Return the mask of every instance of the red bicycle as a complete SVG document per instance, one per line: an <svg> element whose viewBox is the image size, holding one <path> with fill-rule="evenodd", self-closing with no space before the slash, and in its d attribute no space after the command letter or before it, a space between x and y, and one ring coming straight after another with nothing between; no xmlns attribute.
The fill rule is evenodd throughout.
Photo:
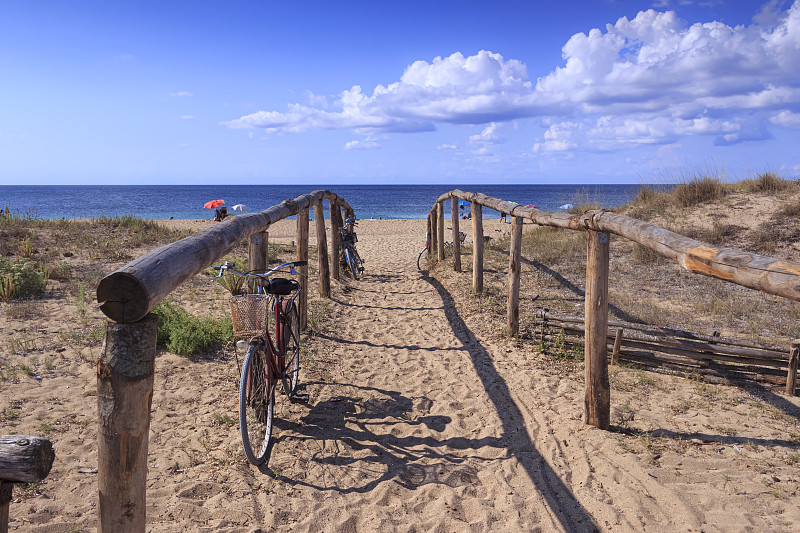
<svg viewBox="0 0 800 533"><path fill-rule="evenodd" d="M230 299L231 313L235 337L239 339L236 346L247 349L242 366L239 387L239 413L240 431L246 457L256 467L268 462L276 437L276 429L273 423L275 404L275 391L279 383L290 401L307 401L308 395L297 395L300 345L299 316L296 300L302 288L296 280L272 276L279 271L296 274L295 267L307 265L307 261L295 261L280 265L266 272L241 272L232 268L234 263L228 262L214 267L222 277L226 272L243 277L247 293L235 295Z"/></svg>

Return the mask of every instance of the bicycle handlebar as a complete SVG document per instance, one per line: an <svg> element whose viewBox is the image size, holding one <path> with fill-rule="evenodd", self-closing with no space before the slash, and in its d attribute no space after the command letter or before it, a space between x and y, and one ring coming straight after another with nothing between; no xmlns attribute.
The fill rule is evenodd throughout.
<svg viewBox="0 0 800 533"><path fill-rule="evenodd" d="M254 271L243 272L233 268L234 262L226 261L221 265L214 265L212 269L220 271L217 277L221 277L226 270L228 270L232 272L243 276L262 277L267 277L285 267L289 267L291 274L297 274L295 271L295 267L307 266L308 261L305 260L301 261L294 261L281 264L266 272L258 273Z"/></svg>

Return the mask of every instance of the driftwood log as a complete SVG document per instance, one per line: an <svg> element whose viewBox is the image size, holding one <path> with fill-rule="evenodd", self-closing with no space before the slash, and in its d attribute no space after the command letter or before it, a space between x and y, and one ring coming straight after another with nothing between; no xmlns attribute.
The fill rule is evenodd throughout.
<svg viewBox="0 0 800 533"><path fill-rule="evenodd" d="M293 200L286 200L261 212L228 218L219 224L176 242L161 247L134 260L101 280L97 290L97 300L106 316L117 322L131 323L141 319L162 299L176 287L194 276L221 258L242 240L257 232L266 231L271 224L298 213L322 199L338 201L347 211L349 216L353 215L352 207L334 193L326 190L318 190L308 194L299 196Z"/></svg>

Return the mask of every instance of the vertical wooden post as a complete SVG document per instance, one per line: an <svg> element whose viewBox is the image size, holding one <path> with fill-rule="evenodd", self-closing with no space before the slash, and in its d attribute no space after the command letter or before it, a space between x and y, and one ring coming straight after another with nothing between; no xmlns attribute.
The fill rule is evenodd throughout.
<svg viewBox="0 0 800 533"><path fill-rule="evenodd" d="M473 291L478 294L483 293L483 262L484 242L482 218L482 206L474 202L471 204L473 243Z"/></svg>
<svg viewBox="0 0 800 533"><path fill-rule="evenodd" d="M460 235L458 205L459 199L454 196L451 200L451 221L453 237L453 269L457 272L462 272L461 257L461 244Z"/></svg>
<svg viewBox="0 0 800 533"><path fill-rule="evenodd" d="M513 336L519 332L519 298L521 263L521 248L523 221L522 217L514 217L511 239L509 258L508 289L507 306L507 322L509 334Z"/></svg>
<svg viewBox="0 0 800 533"><path fill-rule="evenodd" d="M621 343L623 336L623 329L621 328L616 331L612 354L611 359L611 365L618 365L619 354L621 347Z"/></svg>
<svg viewBox="0 0 800 533"><path fill-rule="evenodd" d="M268 232L258 232L250 235L248 253L248 270L266 270L268 259Z"/></svg>
<svg viewBox="0 0 800 533"><path fill-rule="evenodd" d="M308 207L300 210L297 216L297 260L302 261L308 261L309 210ZM301 286L301 291L298 300L300 329L304 331L307 327L307 322L308 280L309 266L298 267L298 280Z"/></svg>
<svg viewBox="0 0 800 533"><path fill-rule="evenodd" d="M438 260L442 262L444 261L445 245L444 234L445 230L444 223L444 209L443 202L437 202L437 227L438 231L437 235L437 239L439 246L437 251L438 255Z"/></svg>
<svg viewBox="0 0 800 533"><path fill-rule="evenodd" d="M429 249L431 252L431 259L436 258L438 259L438 248L442 245L438 241L438 217L435 208L429 215L431 222L431 245Z"/></svg>
<svg viewBox="0 0 800 533"><path fill-rule="evenodd" d="M340 264L341 242L341 235L342 219L339 205L334 201L329 201L329 207L331 222L331 270L332 278L336 280L340 280Z"/></svg>
<svg viewBox="0 0 800 533"><path fill-rule="evenodd" d="M148 444L156 349L157 316L151 313L138 322L126 324L107 321L104 344L97 366L98 426L98 491L99 497L98 532L144 532L146 521L146 492Z"/></svg>
<svg viewBox="0 0 800 533"><path fill-rule="evenodd" d="M9 513L10 502L12 495L13 483L0 480L0 533L8 533Z"/></svg>
<svg viewBox="0 0 800 533"><path fill-rule="evenodd" d="M787 374L786 393L788 395L794 395L796 391L798 364L798 360L800 357L800 340L796 340L792 342Z"/></svg>
<svg viewBox="0 0 800 533"><path fill-rule="evenodd" d="M427 258L429 262L432 257L433 251L433 232L432 215L433 214L429 213L427 219L426 239L427 251Z"/></svg>
<svg viewBox="0 0 800 533"><path fill-rule="evenodd" d="M314 213L317 237L318 274L319 280L319 291L321 296L325 298L330 298L330 277L328 253L326 230L323 208L323 200L321 197L314 205Z"/></svg>
<svg viewBox="0 0 800 533"><path fill-rule="evenodd" d="M610 389L608 375L607 345L608 303L609 243L609 233L588 230L585 306L585 423L603 429L608 429L610 425Z"/></svg>

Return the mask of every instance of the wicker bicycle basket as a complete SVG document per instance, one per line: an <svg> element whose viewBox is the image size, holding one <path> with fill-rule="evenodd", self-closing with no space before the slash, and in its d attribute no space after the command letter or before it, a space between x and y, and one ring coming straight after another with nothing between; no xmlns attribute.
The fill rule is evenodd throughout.
<svg viewBox="0 0 800 533"><path fill-rule="evenodd" d="M263 335L266 330L268 317L268 310L269 296L262 294L247 294L232 296L229 301L234 334L235 338L249 339L253 337Z"/></svg>

